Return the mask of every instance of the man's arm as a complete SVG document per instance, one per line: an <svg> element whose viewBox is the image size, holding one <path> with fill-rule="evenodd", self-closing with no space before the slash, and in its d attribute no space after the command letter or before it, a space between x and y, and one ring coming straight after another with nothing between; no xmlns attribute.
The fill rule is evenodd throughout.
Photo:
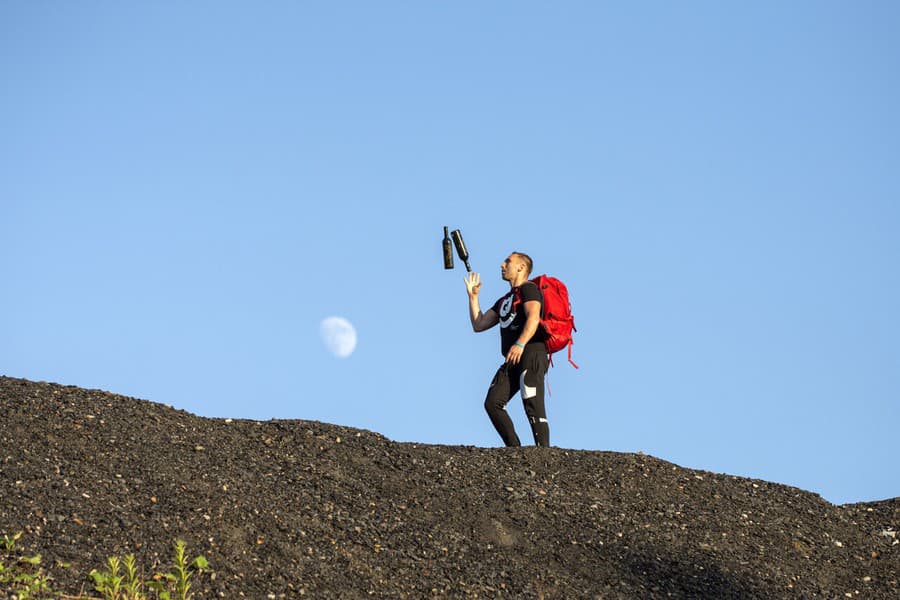
<svg viewBox="0 0 900 600"><path fill-rule="evenodd" d="M499 316L493 309L489 309L486 313L481 313L477 306L477 299L475 299L476 305L474 309L472 307L470 302L470 316L472 319L472 324L474 332L479 332L487 330L493 327L499 323Z"/></svg>
<svg viewBox="0 0 900 600"><path fill-rule="evenodd" d="M526 320L525 324L517 342L524 345L529 342L536 332L541 320L541 303L538 301L526 301L524 305Z"/></svg>
<svg viewBox="0 0 900 600"><path fill-rule="evenodd" d="M468 274L465 280L469 301L469 315L473 331L478 332L487 330L499 323L499 316L493 309L489 309L485 314L481 312L478 296L481 287L480 274L473 272Z"/></svg>

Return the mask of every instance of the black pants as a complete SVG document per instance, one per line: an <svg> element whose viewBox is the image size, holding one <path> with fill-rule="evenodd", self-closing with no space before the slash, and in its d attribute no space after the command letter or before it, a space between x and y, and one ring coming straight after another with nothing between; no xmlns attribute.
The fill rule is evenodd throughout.
<svg viewBox="0 0 900 600"><path fill-rule="evenodd" d="M506 446L521 446L512 421L505 408L512 396L520 392L536 445L541 446L549 446L549 427L546 416L544 397L544 379L548 366L548 358L543 344L527 345L519 363L515 365L505 364L499 368L492 381L485 400L484 406L494 426Z"/></svg>

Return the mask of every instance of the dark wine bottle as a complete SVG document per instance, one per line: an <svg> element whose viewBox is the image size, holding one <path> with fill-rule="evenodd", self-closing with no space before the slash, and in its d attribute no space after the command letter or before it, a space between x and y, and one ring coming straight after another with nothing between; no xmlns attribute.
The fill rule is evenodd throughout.
<svg viewBox="0 0 900 600"><path fill-rule="evenodd" d="M469 255L459 229L452 231L451 235L458 254L460 258L465 264L467 272L471 272L471 270L468 259L469 259Z"/></svg>
<svg viewBox="0 0 900 600"><path fill-rule="evenodd" d="M444 265L444 269L453 269L454 267L453 252L450 238L448 232L448 227L444 225L444 235L442 244Z"/></svg>

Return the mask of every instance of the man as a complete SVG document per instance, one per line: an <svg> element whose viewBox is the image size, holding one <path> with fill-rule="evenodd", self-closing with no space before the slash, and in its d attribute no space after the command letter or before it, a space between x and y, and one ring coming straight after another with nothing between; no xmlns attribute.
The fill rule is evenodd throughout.
<svg viewBox="0 0 900 600"><path fill-rule="evenodd" d="M520 392L536 445L549 447L549 431L544 402L544 378L548 365L548 356L544 345L545 335L540 325L543 300L541 292L529 278L534 264L528 255L513 251L501 265L501 277L510 284L510 291L498 300L485 313L481 311L478 296L482 284L479 273L469 273L465 280L469 301L470 320L474 331L481 332L500 324L501 351L505 361L493 378L485 400L485 408L494 426L506 446L521 446L520 441L505 407L514 394Z"/></svg>

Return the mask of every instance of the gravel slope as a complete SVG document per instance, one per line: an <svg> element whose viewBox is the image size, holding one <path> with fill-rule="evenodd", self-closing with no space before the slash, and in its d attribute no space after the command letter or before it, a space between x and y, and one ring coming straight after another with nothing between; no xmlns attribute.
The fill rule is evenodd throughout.
<svg viewBox="0 0 900 600"><path fill-rule="evenodd" d="M215 572L198 580L197 597L419 598L425 596L555 598L826 598L900 598L900 499L836 507L812 493L782 485L683 468L650 456L553 448L494 449L397 443L368 431L302 420L256 421L202 418L157 403L91 390L0 376L0 534L24 531L24 550L43 553L45 565L72 563L68 568L51 568L55 587L70 594L91 591L85 575L109 556L134 552L148 570L168 563L174 539L183 537L191 554L205 553Z"/></svg>

